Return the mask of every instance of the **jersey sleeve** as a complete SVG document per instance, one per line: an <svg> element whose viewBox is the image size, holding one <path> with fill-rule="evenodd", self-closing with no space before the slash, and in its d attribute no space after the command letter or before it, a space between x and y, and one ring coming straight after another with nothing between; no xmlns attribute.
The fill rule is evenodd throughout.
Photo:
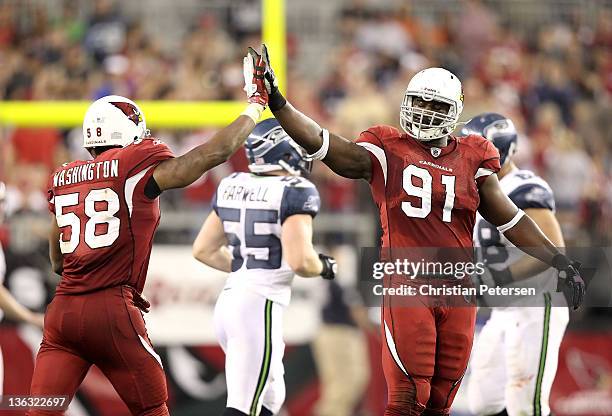
<svg viewBox="0 0 612 416"><path fill-rule="evenodd" d="M280 217L281 225L289 217L293 215L304 214L310 215L314 218L318 213L320 206L320 199L319 194L315 186L311 184L308 186L287 186L284 191L281 202Z"/></svg>
<svg viewBox="0 0 612 416"><path fill-rule="evenodd" d="M482 183L487 177L494 173L496 173L501 169L500 160L500 156L498 151L490 140L483 139L484 149L482 159L475 175L475 179L479 187Z"/></svg>
<svg viewBox="0 0 612 416"><path fill-rule="evenodd" d="M140 191L145 195L147 187L153 175L154 169L160 162L174 157L173 153L167 145L160 140L151 138L152 139L145 139L140 142L132 144L124 149L125 154L121 157L125 160L125 164L128 168L126 183L128 186L132 186ZM159 196L160 192L154 197Z"/></svg>
<svg viewBox="0 0 612 416"><path fill-rule="evenodd" d="M372 170L371 175L370 184L377 187L386 185L387 173L387 161L382 140L383 135L382 127L376 126L362 132L355 142L360 146L364 147L368 151L371 161Z"/></svg>
<svg viewBox="0 0 612 416"><path fill-rule="evenodd" d="M211 203L211 207L216 214L218 215L218 205L217 200L218 188L214 193L212 197Z"/></svg>
<svg viewBox="0 0 612 416"><path fill-rule="evenodd" d="M521 209L537 208L546 209L553 211L555 210L555 205L554 196L551 190L539 184L525 184L517 188L509 194L509 198Z"/></svg>

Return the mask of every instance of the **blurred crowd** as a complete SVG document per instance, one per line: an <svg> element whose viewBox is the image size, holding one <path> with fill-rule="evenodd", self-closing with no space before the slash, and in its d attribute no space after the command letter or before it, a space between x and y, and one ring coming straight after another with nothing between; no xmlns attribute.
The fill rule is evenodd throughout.
<svg viewBox="0 0 612 416"><path fill-rule="evenodd" d="M612 240L612 133L610 122L612 85L612 9L599 11L595 24L577 10L570 18L531 27L519 27L506 20L485 1L458 0L460 13L437 14L436 18L420 18L407 4L388 10L374 2L344 1L320 65L324 70L313 71L308 65L300 65L301 39L290 33L287 93L296 106L334 130L352 139L364 129L375 124L398 125L400 103L408 81L415 72L427 66L443 66L461 76L465 92L464 121L482 111L496 111L511 117L521 133L517 162L521 167L533 169L549 181L556 194L558 213L569 240L583 245L605 245ZM0 1L0 95L3 100L92 100L111 93L142 100L243 100L241 58L247 45L259 44L260 27L249 26L229 14L207 13L194 17L177 48L163 48L162 33L153 34L139 21L128 18L112 0L96 0L88 11L67 0L51 16L43 3ZM86 156L80 148L80 129L64 131L53 128L0 128L1 159L0 178L9 183L9 212L46 210L44 189L49 172L61 162ZM365 187L332 175L325 167L318 167L313 175L321 190L326 210L333 212L362 211ZM246 162L240 153L229 164L195 184L193 188L172 196L173 206L206 205L218 178L233 169L245 169ZM155 132L180 154L212 134L205 130ZM248 2L257 12L258 2Z"/></svg>

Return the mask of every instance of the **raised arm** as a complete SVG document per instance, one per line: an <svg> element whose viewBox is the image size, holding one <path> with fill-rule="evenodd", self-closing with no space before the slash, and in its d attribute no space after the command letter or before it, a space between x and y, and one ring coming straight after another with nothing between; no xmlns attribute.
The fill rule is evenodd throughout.
<svg viewBox="0 0 612 416"><path fill-rule="evenodd" d="M248 104L243 113L230 124L218 132L207 142L198 146L180 157L165 160L156 166L153 176L160 190L185 187L189 185L202 176L205 172L227 160L244 142L255 126L268 102L268 95L264 83L264 77L263 64L260 57L249 53L244 59L245 88Z"/></svg>
<svg viewBox="0 0 612 416"><path fill-rule="evenodd" d="M344 137L328 132L313 120L298 110L286 101L279 89L272 69L269 62L269 58L266 46L262 45L263 60L266 67L266 83L270 99L269 106L274 115L288 135L310 153L314 159L321 160L336 173L347 178L356 179L362 178L369 181L371 177L371 160L367 150ZM251 53L257 53L250 49Z"/></svg>
<svg viewBox="0 0 612 416"><path fill-rule="evenodd" d="M253 112L254 118L243 114L226 127L219 131L207 142L196 147L182 156L165 160L156 166L153 176L161 191L168 189L186 187L195 181L207 171L224 162L242 145L255 126L256 121L263 110L263 106L256 104L249 104L244 112Z"/></svg>

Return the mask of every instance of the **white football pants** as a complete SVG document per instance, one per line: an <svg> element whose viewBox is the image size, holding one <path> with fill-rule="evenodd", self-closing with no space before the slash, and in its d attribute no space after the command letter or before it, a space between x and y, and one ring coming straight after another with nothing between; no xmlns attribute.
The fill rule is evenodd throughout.
<svg viewBox="0 0 612 416"><path fill-rule="evenodd" d="M284 368L282 361L285 346L282 336L283 307L256 293L240 288L230 288L222 291L216 303L214 314L214 323L217 338L226 355L225 369L228 394L227 405L251 416L258 416L262 405L275 414L279 412L285 398Z"/></svg>
<svg viewBox="0 0 612 416"><path fill-rule="evenodd" d="M470 361L471 369L468 385L468 393L471 412L479 416L494 415L506 409L509 416L546 416L550 415L549 396L557 369L559 348L569 319L568 307L551 307L550 294L545 293L545 307L513 307L493 310L476 341ZM556 305L561 303L555 300Z"/></svg>

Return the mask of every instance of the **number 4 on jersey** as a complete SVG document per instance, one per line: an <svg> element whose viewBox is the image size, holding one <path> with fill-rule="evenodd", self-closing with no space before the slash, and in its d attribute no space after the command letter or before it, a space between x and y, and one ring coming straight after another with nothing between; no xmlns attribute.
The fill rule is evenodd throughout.
<svg viewBox="0 0 612 416"><path fill-rule="evenodd" d="M418 167L414 165L408 165L403 172L403 188L407 194L421 199L420 207L414 207L410 201L404 201L401 205L402 209L408 217L424 218L431 212L432 206L432 176L426 169ZM446 195L443 210L442 220L445 222L451 222L452 216L452 210L454 206L455 194L455 176L445 175L441 175L441 181L445 188ZM420 187L413 184L413 176L418 178L423 182Z"/></svg>

